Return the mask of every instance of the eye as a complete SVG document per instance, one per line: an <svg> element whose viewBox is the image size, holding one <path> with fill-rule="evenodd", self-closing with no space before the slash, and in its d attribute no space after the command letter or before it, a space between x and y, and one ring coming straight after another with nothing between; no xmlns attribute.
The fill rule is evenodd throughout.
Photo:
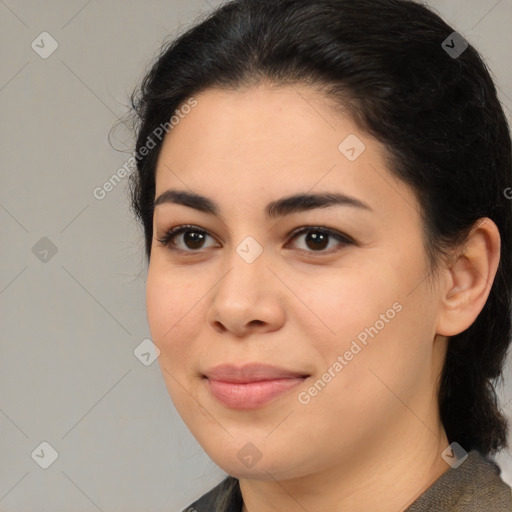
<svg viewBox="0 0 512 512"><path fill-rule="evenodd" d="M348 245L356 243L350 237L326 228L309 226L300 228L292 233L292 241L305 235L304 241L307 248L299 248L299 250L309 252L320 252L323 254L329 254L338 250L342 247ZM207 237L213 238L204 230L192 225L181 225L169 230L161 237L156 238L161 245L169 248L174 251L189 253L197 252L205 248L204 243ZM329 238L333 239L338 243L327 251L325 250L329 243ZM181 241L181 245L173 240L180 235L184 235Z"/></svg>
<svg viewBox="0 0 512 512"><path fill-rule="evenodd" d="M320 252L324 254L329 254L334 252L346 245L354 244L354 241L347 236L329 229L320 227L304 227L293 233L292 241L305 235L304 241L306 248L300 248L300 250L304 250L308 252ZM338 242L335 246L326 251L324 250L329 244L329 238L333 239ZM307 250L312 248L312 251Z"/></svg>
<svg viewBox="0 0 512 512"><path fill-rule="evenodd" d="M163 246L171 248L173 250L180 252L197 252L198 249L203 249L204 240L209 236L207 232L193 225L183 225L170 229L161 237L156 240ZM177 244L173 241L177 236L183 234L182 241L185 246Z"/></svg>

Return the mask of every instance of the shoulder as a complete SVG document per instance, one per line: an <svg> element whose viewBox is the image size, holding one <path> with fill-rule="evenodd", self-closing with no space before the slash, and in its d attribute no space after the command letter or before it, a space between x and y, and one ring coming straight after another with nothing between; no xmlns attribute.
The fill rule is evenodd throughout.
<svg viewBox="0 0 512 512"><path fill-rule="evenodd" d="M405 512L422 512L426 511L451 512L512 512L512 490L500 477L500 470L496 463L476 451L471 451L465 461L458 468L452 468L445 473L430 487L408 508Z"/></svg>
<svg viewBox="0 0 512 512"><path fill-rule="evenodd" d="M190 505L181 512L241 512L243 503L238 480L229 476L219 484Z"/></svg>

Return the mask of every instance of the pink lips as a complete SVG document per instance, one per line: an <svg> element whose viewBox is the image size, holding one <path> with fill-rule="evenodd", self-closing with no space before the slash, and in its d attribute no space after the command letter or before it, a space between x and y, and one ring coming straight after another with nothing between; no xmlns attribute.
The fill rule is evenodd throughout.
<svg viewBox="0 0 512 512"><path fill-rule="evenodd" d="M232 365L219 365L205 372L206 382L213 396L225 406L234 409L251 409L261 407L285 392L303 382L308 375L268 365L252 363L240 367Z"/></svg>

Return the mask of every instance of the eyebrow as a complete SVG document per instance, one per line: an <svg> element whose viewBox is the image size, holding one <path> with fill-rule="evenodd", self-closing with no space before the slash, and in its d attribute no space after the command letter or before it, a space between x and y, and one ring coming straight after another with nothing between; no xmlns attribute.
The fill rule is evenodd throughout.
<svg viewBox="0 0 512 512"><path fill-rule="evenodd" d="M359 199L351 196L340 193L323 193L311 194L299 193L270 202L265 209L267 217L271 219L285 216L293 213L332 206L349 206L367 210L373 211L371 207ZM220 216L220 206L212 200L206 197L193 192L169 189L163 192L154 202L154 207L166 203L179 204L203 212L215 215Z"/></svg>

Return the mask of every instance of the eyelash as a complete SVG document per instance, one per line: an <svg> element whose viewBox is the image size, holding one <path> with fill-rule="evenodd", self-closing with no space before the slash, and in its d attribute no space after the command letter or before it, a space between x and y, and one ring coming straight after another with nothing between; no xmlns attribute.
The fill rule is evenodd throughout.
<svg viewBox="0 0 512 512"><path fill-rule="evenodd" d="M300 249L300 251L312 254L328 255L341 249L343 246L356 244L350 237L324 227L306 226L296 230L290 234L292 240L303 234L312 232L330 236L340 242L342 245L327 250L311 251ZM172 243L172 239L179 235L188 231L211 236L208 232L193 225L183 225L172 228L164 233L162 237L156 239L163 247L167 247L172 251L187 254L199 254L202 250L185 250L177 248L175 243Z"/></svg>

